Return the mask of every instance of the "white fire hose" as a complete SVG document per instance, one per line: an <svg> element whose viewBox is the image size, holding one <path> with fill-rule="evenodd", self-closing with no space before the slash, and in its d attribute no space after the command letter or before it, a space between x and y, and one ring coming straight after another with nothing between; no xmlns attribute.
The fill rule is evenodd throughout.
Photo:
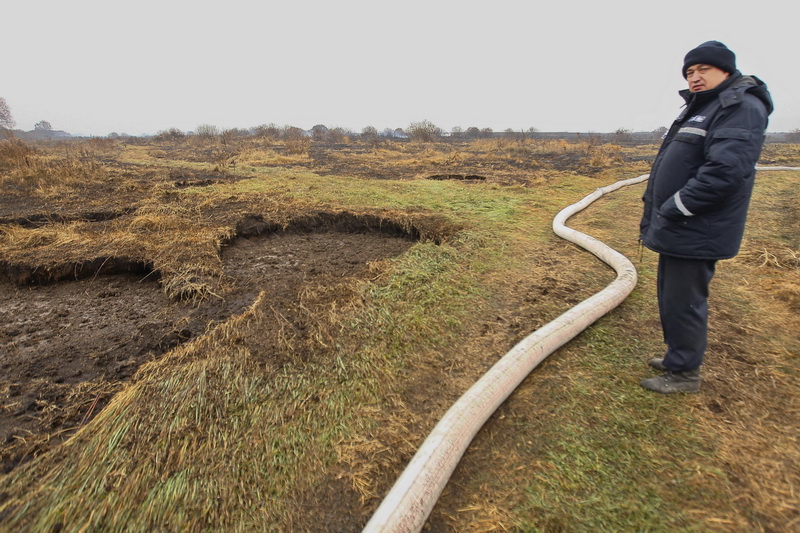
<svg viewBox="0 0 800 533"><path fill-rule="evenodd" d="M446 413L424 442L365 527L363 532L416 532L420 531L454 470L471 441L486 421L533 369L550 354L576 336L599 318L617 306L632 292L637 282L637 274L633 265L626 257L594 238L565 226L566 220L605 194L625 186L646 181L649 173L635 178L620 181L599 189L578 202L563 209L553 220L553 230L559 236L584 248L612 267L617 273L616 279L604 289L575 306L522 340L485 373Z"/></svg>
<svg viewBox="0 0 800 533"><path fill-rule="evenodd" d="M527 375L546 357L576 336L599 318L617 306L632 292L637 282L637 271L627 258L594 238L565 226L566 220L605 194L626 186L642 182L648 179L649 173L635 178L620 181L599 189L559 212L552 222L554 232L559 236L584 248L612 267L617 273L616 279L605 288L526 337L506 354L463 395L447 412L429 435L363 530L364 533L383 532L419 532L469 444L486 421ZM800 167L774 166L756 166L757 171L800 170Z"/></svg>
<svg viewBox="0 0 800 533"><path fill-rule="evenodd" d="M780 166L758 166L757 164L756 169L757 170L775 171L786 170L790 171L795 170L800 170L800 167Z"/></svg>

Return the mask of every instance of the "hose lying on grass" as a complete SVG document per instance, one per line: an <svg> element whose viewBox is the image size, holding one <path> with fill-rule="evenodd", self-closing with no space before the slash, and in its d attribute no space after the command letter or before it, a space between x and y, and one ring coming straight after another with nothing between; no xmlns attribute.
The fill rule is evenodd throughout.
<svg viewBox="0 0 800 533"><path fill-rule="evenodd" d="M757 164L756 169L758 171L777 171L784 170L793 171L800 170L800 167L780 166L758 166Z"/></svg>
<svg viewBox="0 0 800 533"><path fill-rule="evenodd" d="M554 320L532 333L516 345L491 368L449 409L424 442L365 527L363 532L409 532L420 531L451 475L469 444L486 421L527 375L545 358L622 302L636 286L637 274L632 263L624 256L594 238L565 226L566 220L605 194L626 186L646 181L649 173L635 178L620 181L599 189L578 202L563 209L553 220L553 230L559 236L586 249L611 266L617 273L616 279L604 289L564 313Z"/></svg>

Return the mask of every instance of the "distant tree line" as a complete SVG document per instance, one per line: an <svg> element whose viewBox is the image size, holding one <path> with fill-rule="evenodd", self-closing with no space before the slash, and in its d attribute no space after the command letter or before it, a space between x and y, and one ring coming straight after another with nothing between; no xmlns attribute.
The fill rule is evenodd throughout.
<svg viewBox="0 0 800 533"><path fill-rule="evenodd" d="M220 139L223 143L237 138L254 137L277 141L295 140L305 138L316 141L331 143L345 143L358 138L368 141L390 138L407 137L403 129L389 129L379 132L375 127L367 126L359 133L340 127L334 127L330 128L322 124L318 124L307 130L291 125L280 126L270 123L246 129L237 128L221 130L213 125L203 124L196 127L194 131L185 132L175 128L159 131L155 136L156 140L169 141L175 141L194 136L209 139L213 138Z"/></svg>
<svg viewBox="0 0 800 533"><path fill-rule="evenodd" d="M155 135L156 139L165 141L182 139L192 136L209 139L214 138L225 141L243 137L254 137L275 140L286 140L307 137L314 141L333 143L342 143L354 139L360 139L369 143L376 143L386 139L408 139L421 142L430 142L445 138L469 140L494 137L498 135L490 128L469 127L465 130L460 127L454 127L451 132L447 132L427 119L417 122L413 122L405 128L386 128L380 131L373 126L366 126L358 133L342 127L329 127L323 124L318 124L307 130L291 125L279 126L273 123L261 125L246 129L229 129L221 130L215 126L207 124L198 125L194 131L185 132L175 128L160 131ZM507 137L526 137L539 130L532 127L526 130L516 131L507 128L501 135Z"/></svg>
<svg viewBox="0 0 800 533"><path fill-rule="evenodd" d="M480 128L473 125L464 129L458 126L447 132L428 120L413 122L406 128L389 128L379 131L373 126L367 126L359 133L340 127L328 127L320 123L307 130L292 125L278 126L274 123L264 124L247 129L235 128L222 130L211 124L201 124L193 131L185 132L177 128L171 128L157 132L154 139L161 141L179 141L189 137L220 140L224 144L231 142L236 138L253 137L275 140L290 141L303 144L310 140L335 144L346 143L353 139L358 139L374 145L386 139L407 139L420 142L432 142L446 137L455 140L472 140L502 137L518 139L573 138L577 140L593 139L597 142L631 143L659 141L667 129L662 127L650 132L634 132L628 129L620 128L611 133L594 133L542 132L533 127L518 131L508 128L498 134L488 127ZM0 132L5 131L6 135L12 134L15 123L11 110L5 98L0 97ZM784 133L768 133L768 139L780 142L800 143L800 128ZM43 120L35 124L34 131L45 136L56 134L69 135L64 132L53 132L50 122ZM126 138L130 135L112 132L108 138Z"/></svg>
<svg viewBox="0 0 800 533"><path fill-rule="evenodd" d="M233 129L221 130L214 126L205 124L197 127L194 131L184 132L175 128L157 132L156 138L162 140L177 140L192 136L220 139L224 143L235 138L250 137L263 138L276 141L281 140L307 138L314 141L336 144L358 139L371 144L376 144L388 139L430 142L445 139L468 141L480 139L498 138L515 139L551 139L556 138L595 142L612 142L617 144L659 142L667 130L664 126L650 132L634 131L624 128L619 128L610 133L588 132L543 132L534 127L520 130L506 129L501 132L495 132L492 128L471 126L466 128L454 127L449 133L427 120L413 122L405 128L386 128L380 131L373 126L366 126L358 133L342 127L330 128L322 124L318 124L307 130L292 125L278 126L273 123L262 125L247 129ZM775 142L800 142L800 129L795 129L789 132L768 134Z"/></svg>

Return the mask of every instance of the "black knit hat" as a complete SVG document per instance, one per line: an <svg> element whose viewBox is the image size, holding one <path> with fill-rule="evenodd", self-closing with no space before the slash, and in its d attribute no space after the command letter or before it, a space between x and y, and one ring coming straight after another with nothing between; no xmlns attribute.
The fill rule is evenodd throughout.
<svg viewBox="0 0 800 533"><path fill-rule="evenodd" d="M736 71L735 54L722 43L718 41L708 41L701 44L686 54L682 71L683 78L686 78L686 71L690 66L698 64L706 64L711 65L731 74Z"/></svg>

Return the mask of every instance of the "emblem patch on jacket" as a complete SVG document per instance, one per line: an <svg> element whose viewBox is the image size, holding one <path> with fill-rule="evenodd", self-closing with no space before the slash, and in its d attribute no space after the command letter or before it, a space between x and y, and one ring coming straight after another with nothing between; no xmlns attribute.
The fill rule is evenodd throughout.
<svg viewBox="0 0 800 533"><path fill-rule="evenodd" d="M687 120L687 122L694 122L701 123L705 121L707 117L705 116L700 115L696 115Z"/></svg>

